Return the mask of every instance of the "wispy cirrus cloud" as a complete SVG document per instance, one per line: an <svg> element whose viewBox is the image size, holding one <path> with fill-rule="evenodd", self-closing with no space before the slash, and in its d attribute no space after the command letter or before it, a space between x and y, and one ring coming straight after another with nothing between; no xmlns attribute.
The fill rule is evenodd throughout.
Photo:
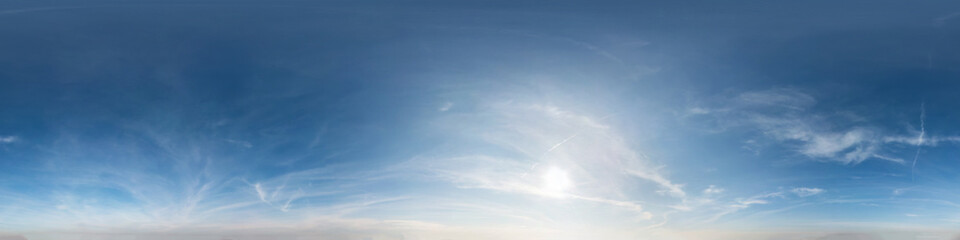
<svg viewBox="0 0 960 240"><path fill-rule="evenodd" d="M0 136L0 144L5 144L17 142L19 141L19 137L10 135L12 136Z"/></svg>
<svg viewBox="0 0 960 240"><path fill-rule="evenodd" d="M811 159L832 161L847 164L857 164L870 159L882 160L906 165L907 161L885 150L891 144L923 146L935 146L940 143L960 141L959 137L949 136L943 137L931 136L924 128L914 136L899 134L873 126L868 120L846 113L829 114L815 112L811 109L819 103L814 97L799 90L790 88L775 88L766 90L744 92L720 101L719 105L714 107L696 106L687 110L686 119L696 119L706 117L716 119L721 129L734 128L755 129L764 137L776 140L779 145L790 146L796 152ZM757 143L746 147L759 154ZM919 123L923 125L925 110L921 107L921 119Z"/></svg>
<svg viewBox="0 0 960 240"><path fill-rule="evenodd" d="M784 192L773 192L753 196L746 198L741 198L735 200L731 203L721 206L720 210L711 217L705 220L704 222L714 222L718 220L727 215L732 214L751 207L751 206L769 204L772 198L784 198Z"/></svg>
<svg viewBox="0 0 960 240"><path fill-rule="evenodd" d="M378 167L360 171L340 172L336 166L324 166L287 171L277 176L265 176L237 170L245 166L276 166L242 158L235 145L220 138L193 133L200 130L183 130L178 126L123 122L116 124L123 127L124 135L99 138L65 130L51 142L42 142L37 144L46 154L40 156L38 161L46 162L35 173L50 177L32 182L48 190L25 194L4 184L0 188L0 227L22 231L50 230L63 231L109 231L142 232L167 231L184 233L195 231L224 232L217 230L250 223L254 220L267 222L293 218L298 219L329 218L347 222L355 217L346 216L387 203L375 200L394 199L396 195L373 195L355 189L369 180ZM16 176L4 176L4 181L13 184L27 180ZM18 142L19 137L3 137L5 142ZM322 198L325 204L305 204ZM330 184L311 184L317 181L323 181ZM358 205L350 205L345 203L365 203Z"/></svg>
<svg viewBox="0 0 960 240"><path fill-rule="evenodd" d="M454 103L452 102L446 102L441 105L441 106L437 108L437 111L441 112L445 112L449 110L454 107Z"/></svg>
<svg viewBox="0 0 960 240"><path fill-rule="evenodd" d="M790 191L800 197L806 197L820 194L826 191L820 188L814 188L800 187L798 188L794 188Z"/></svg>
<svg viewBox="0 0 960 240"><path fill-rule="evenodd" d="M941 27L953 19L957 17L960 17L960 12L954 12L949 14L948 14L937 17L933 19L933 25L937 27Z"/></svg>
<svg viewBox="0 0 960 240"><path fill-rule="evenodd" d="M682 199L687 197L682 185L675 183L658 171L645 156L628 147L624 139L616 134L612 127L603 123L598 119L570 112L555 106L509 102L495 102L485 107L489 112L446 116L441 125L443 129L455 129L473 142L477 136L497 155L477 155L455 156L461 151L455 147L439 150L445 155L454 154L441 160L424 156L414 159L411 165L428 166L427 173L453 183L462 188L485 189L552 198L570 199L586 203L593 203L635 212L643 219L650 219L651 213L624 191L630 186L636 186L638 180L656 187L660 195ZM567 173L572 183L571 187L558 192L549 188L541 177L550 169L561 169Z"/></svg>
<svg viewBox="0 0 960 240"><path fill-rule="evenodd" d="M709 185L709 187L703 190L703 193L708 195L724 193L725 189L718 187L714 185Z"/></svg>

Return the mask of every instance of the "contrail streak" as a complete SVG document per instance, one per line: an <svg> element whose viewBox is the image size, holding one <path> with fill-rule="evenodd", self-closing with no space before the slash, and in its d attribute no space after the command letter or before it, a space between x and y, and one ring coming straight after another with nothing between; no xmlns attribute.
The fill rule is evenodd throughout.
<svg viewBox="0 0 960 240"><path fill-rule="evenodd" d="M530 171L534 170L539 164L539 161L542 161L545 156L559 147L563 145L567 142L575 138L587 129L581 129L576 132L568 137L555 144L540 155L538 162L531 165L529 171L524 173L521 177L526 177ZM618 114L619 113L612 113L607 115L600 118L600 120L606 119Z"/></svg>
<svg viewBox="0 0 960 240"><path fill-rule="evenodd" d="M925 131L925 110L924 103L921 103L920 126L920 130L921 130L917 140L917 151L916 151L913 163L912 162L911 174L912 180L914 177L915 173L915 169L921 150L924 139Z"/></svg>
<svg viewBox="0 0 960 240"><path fill-rule="evenodd" d="M556 144L546 151L543 155L547 155L546 154L551 152L568 141L574 138L581 133L578 132L564 139L560 142Z"/></svg>
<svg viewBox="0 0 960 240"><path fill-rule="evenodd" d="M546 155L562 145L568 141L574 138L579 135L582 131L579 131L557 143L543 153L541 155L538 160L538 162L531 165L530 169L522 175L522 177L526 177L530 171L534 170L539 164L539 160L542 160Z"/></svg>

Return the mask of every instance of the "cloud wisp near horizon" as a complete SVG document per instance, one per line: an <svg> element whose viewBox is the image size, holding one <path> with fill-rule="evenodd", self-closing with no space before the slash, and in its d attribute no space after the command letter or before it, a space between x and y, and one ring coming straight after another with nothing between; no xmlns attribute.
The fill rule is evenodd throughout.
<svg viewBox="0 0 960 240"><path fill-rule="evenodd" d="M0 239L346 239L369 240L416 239L709 239L956 239L960 215L958 184L960 140L956 63L960 62L960 25L952 21L960 5L951 2L897 3L815 1L806 3L702 2L694 4L654 1L581 4L508 3L276 2L53 1L0 3L0 150Z"/></svg>

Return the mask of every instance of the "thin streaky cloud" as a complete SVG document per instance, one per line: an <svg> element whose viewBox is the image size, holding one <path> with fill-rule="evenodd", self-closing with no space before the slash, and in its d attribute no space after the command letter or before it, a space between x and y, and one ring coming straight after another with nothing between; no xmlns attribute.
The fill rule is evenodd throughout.
<svg viewBox="0 0 960 240"><path fill-rule="evenodd" d="M0 136L0 144L14 143L15 142L19 141L19 138L16 136Z"/></svg>
<svg viewBox="0 0 960 240"><path fill-rule="evenodd" d="M798 187L799 188L794 188L790 191L800 197L807 197L824 193L826 191L825 190L818 188Z"/></svg>
<svg viewBox="0 0 960 240"><path fill-rule="evenodd" d="M924 136L926 132L925 127L925 123L926 111L924 107L925 103L921 103L920 110L920 133L919 133L916 141L917 143L917 148L911 167L911 177L914 178L916 171L916 165L919 159L920 154L922 149L922 146L924 142Z"/></svg>

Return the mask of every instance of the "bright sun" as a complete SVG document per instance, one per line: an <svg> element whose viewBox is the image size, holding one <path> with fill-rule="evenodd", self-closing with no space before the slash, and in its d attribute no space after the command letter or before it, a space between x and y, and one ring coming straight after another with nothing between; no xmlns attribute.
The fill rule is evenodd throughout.
<svg viewBox="0 0 960 240"><path fill-rule="evenodd" d="M543 178L543 186L544 190L551 194L559 195L566 191L572 184L567 172L557 167L552 167L544 173Z"/></svg>

